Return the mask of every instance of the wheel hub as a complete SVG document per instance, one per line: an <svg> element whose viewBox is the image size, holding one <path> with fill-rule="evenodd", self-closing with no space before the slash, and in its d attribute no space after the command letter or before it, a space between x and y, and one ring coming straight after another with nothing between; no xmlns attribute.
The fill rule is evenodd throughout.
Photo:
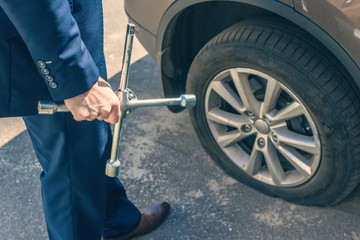
<svg viewBox="0 0 360 240"><path fill-rule="evenodd" d="M270 131L270 127L269 125L265 120L261 119L257 119L255 122L255 126L258 131L263 134L268 134Z"/></svg>

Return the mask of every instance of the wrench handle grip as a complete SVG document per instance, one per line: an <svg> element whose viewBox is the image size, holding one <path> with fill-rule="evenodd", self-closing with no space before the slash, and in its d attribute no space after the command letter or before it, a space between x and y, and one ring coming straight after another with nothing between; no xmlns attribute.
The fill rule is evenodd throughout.
<svg viewBox="0 0 360 240"><path fill-rule="evenodd" d="M57 112L70 112L70 111L65 104L57 104L51 101L40 100L38 103L38 114L52 115L53 114Z"/></svg>

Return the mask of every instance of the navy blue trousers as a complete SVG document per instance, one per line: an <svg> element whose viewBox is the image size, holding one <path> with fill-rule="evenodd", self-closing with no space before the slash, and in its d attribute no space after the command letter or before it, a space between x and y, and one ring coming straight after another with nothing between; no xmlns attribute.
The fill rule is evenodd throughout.
<svg viewBox="0 0 360 240"><path fill-rule="evenodd" d="M41 188L45 219L50 240L99 240L102 234L105 238L110 238L123 235L134 229L139 223L141 215L137 208L128 200L123 186L117 178L110 178L105 175L105 162L109 159L111 147L111 133L109 124L100 121L86 122L76 122L69 113L48 116L42 115L37 116L23 117L33 144L34 148L43 170L40 177L42 189Z"/></svg>

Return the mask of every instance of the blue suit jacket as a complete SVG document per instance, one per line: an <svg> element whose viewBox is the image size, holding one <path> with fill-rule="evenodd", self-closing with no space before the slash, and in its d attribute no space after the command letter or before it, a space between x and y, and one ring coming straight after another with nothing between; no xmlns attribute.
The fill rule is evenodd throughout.
<svg viewBox="0 0 360 240"><path fill-rule="evenodd" d="M0 0L0 117L32 115L37 113L37 101L41 99L59 101L76 96L89 90L97 80L99 76L106 78L106 71L103 50L103 21L101 1L97 0Z"/></svg>

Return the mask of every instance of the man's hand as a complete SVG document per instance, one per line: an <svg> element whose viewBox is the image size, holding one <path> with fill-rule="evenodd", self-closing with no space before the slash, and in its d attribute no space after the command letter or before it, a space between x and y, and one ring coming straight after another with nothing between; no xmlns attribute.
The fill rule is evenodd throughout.
<svg viewBox="0 0 360 240"><path fill-rule="evenodd" d="M69 99L66 99L64 102L71 112L75 120L80 121L86 120L88 121L92 121L96 119L105 121L109 123L113 124L117 123L120 119L120 105L119 100L115 93L112 90L109 84L105 80L100 77L99 79L88 92L79 95Z"/></svg>

